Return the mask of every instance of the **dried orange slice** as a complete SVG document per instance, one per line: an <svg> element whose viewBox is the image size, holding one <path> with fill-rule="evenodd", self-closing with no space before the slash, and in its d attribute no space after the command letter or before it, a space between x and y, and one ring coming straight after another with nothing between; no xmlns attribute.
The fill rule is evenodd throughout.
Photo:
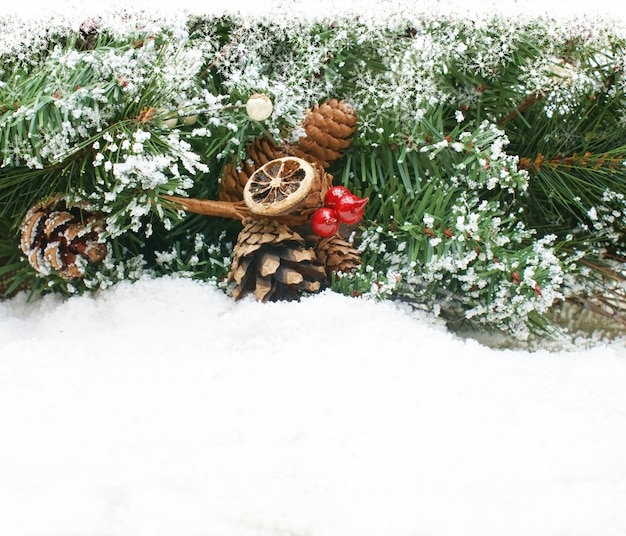
<svg viewBox="0 0 626 536"><path fill-rule="evenodd" d="M305 160L295 157L282 157L268 162L255 171L250 177L244 188L243 194L244 202L253 213L258 215L271 216L283 214L290 212L306 198L310 191L316 175L315 168Z"/></svg>

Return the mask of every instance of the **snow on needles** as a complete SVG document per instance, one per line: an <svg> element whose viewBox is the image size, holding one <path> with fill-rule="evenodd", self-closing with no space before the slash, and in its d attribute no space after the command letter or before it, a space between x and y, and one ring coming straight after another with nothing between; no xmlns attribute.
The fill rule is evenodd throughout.
<svg viewBox="0 0 626 536"><path fill-rule="evenodd" d="M458 338L392 305L322 293L295 303L259 304L249 299L236 303L214 287L181 279L168 278L120 284L94 297L75 297L65 301L51 296L29 305L19 298L0 304L0 475L0 534L15 536L273 536L554 535L617 535L626 532L626 351L618 344L569 353L497 351Z"/></svg>

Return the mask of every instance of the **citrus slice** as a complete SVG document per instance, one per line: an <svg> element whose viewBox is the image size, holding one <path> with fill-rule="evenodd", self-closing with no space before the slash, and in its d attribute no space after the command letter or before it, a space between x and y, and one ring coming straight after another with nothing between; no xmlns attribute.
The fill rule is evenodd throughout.
<svg viewBox="0 0 626 536"><path fill-rule="evenodd" d="M314 181L316 172L313 166L305 160L295 157L282 157L268 162L255 171L250 177L244 188L243 195L244 201L253 214L268 216L284 214L292 210L307 197Z"/></svg>

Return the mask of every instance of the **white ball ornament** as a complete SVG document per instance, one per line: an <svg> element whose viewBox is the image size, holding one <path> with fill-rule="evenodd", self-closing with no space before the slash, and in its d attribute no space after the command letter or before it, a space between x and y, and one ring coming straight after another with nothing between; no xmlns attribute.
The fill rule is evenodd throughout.
<svg viewBox="0 0 626 536"><path fill-rule="evenodd" d="M158 117L159 116L163 117L162 122L161 121L162 126L168 129L172 129L176 127L178 123L178 117L176 112L172 112L164 108L159 108L156 112Z"/></svg>
<svg viewBox="0 0 626 536"><path fill-rule="evenodd" d="M261 94L253 94L248 100L246 104L246 112L250 119L257 121L262 121L270 117L273 110L273 106L272 102L267 95Z"/></svg>
<svg viewBox="0 0 626 536"><path fill-rule="evenodd" d="M186 126L190 126L194 125L197 121L199 116L197 115L199 114L192 114L194 115L182 116L180 119L182 123Z"/></svg>

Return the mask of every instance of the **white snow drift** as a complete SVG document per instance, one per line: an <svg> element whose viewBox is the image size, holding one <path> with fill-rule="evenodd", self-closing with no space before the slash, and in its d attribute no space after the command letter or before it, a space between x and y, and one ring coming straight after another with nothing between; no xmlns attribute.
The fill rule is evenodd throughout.
<svg viewBox="0 0 626 536"><path fill-rule="evenodd" d="M619 343L573 352L498 351L455 338L444 330L387 303L375 303L324 293L293 303L261 304L248 300L236 303L211 286L171 278L120 285L96 297L52 298L26 305L21 297L0 305L0 534L14 536L267 536L622 535L626 532L626 351Z"/></svg>

